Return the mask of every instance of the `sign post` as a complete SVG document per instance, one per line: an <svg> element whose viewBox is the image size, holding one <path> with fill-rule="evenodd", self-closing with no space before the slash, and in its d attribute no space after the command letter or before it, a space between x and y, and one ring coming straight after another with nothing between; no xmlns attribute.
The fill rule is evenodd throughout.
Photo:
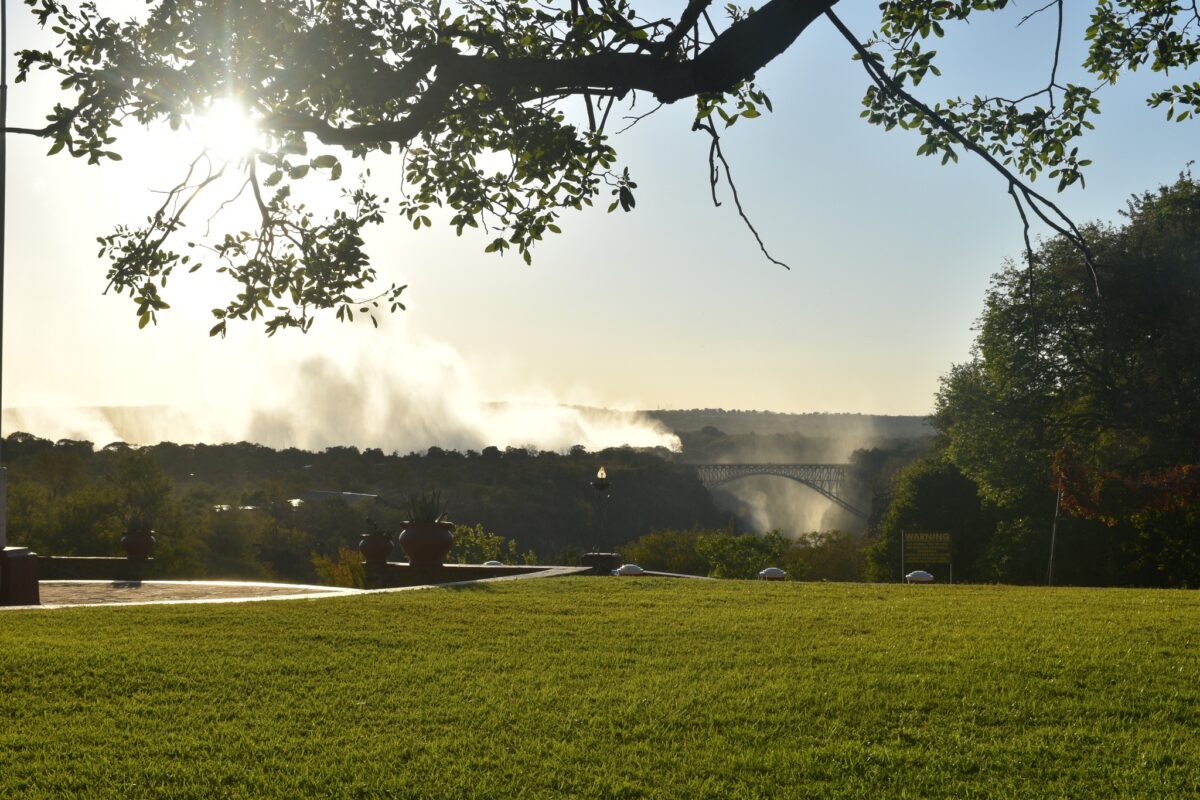
<svg viewBox="0 0 1200 800"><path fill-rule="evenodd" d="M938 566L947 566L949 571L949 583L953 583L951 536L949 532L902 532L901 547L902 571L906 571L909 564L925 567Z"/></svg>

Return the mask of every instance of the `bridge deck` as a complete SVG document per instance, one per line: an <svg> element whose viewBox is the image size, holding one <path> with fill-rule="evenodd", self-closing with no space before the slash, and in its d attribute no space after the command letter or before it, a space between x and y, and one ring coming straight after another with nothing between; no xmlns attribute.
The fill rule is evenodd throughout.
<svg viewBox="0 0 1200 800"><path fill-rule="evenodd" d="M692 464L704 486L711 489L741 478L759 475L783 477L804 484L841 507L863 519L867 519L869 515L848 502L843 496L845 487L851 478L851 464L798 464L761 463L757 464Z"/></svg>

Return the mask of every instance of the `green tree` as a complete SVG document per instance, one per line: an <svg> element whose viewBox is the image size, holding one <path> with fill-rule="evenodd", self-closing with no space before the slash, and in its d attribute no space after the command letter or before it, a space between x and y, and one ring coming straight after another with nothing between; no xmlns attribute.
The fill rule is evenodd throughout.
<svg viewBox="0 0 1200 800"><path fill-rule="evenodd" d="M172 479L157 465L149 451L127 449L116 451L115 465L111 478L122 518L128 528L152 528L160 524L167 510L172 491Z"/></svg>
<svg viewBox="0 0 1200 800"><path fill-rule="evenodd" d="M79 452L63 448L54 448L40 452L32 458L29 466L34 478L46 486L50 492L51 499L56 499L79 487L83 482L86 469L85 459Z"/></svg>
<svg viewBox="0 0 1200 800"><path fill-rule="evenodd" d="M353 588L366 588L366 577L364 564L361 554L355 549L340 546L335 557L327 556L316 553L311 554L311 559L315 573L320 581L325 584Z"/></svg>
<svg viewBox="0 0 1200 800"><path fill-rule="evenodd" d="M800 537L789 547L778 565L789 573L789 577L794 580L863 581L866 568L866 549L863 535L833 529L833 531L813 532Z"/></svg>
<svg viewBox="0 0 1200 800"><path fill-rule="evenodd" d="M269 577L270 569L257 559L261 549L275 523L268 515L231 509L218 511L209 508L197 513L203 520L203 524L195 524L191 530L201 533L204 537L207 553L206 574L228 578L237 577L247 579Z"/></svg>
<svg viewBox="0 0 1200 800"><path fill-rule="evenodd" d="M458 564L482 564L488 561L500 561L506 564L516 564L518 558L516 541L485 530L481 523L474 526L458 525L454 528L454 544L451 556ZM532 563L526 559L525 563Z"/></svg>
<svg viewBox="0 0 1200 800"><path fill-rule="evenodd" d="M621 550L624 560L650 570L696 575L707 575L709 570L709 562L697 551L697 543L703 532L697 529L689 530L661 530L648 533L624 545Z"/></svg>
<svg viewBox="0 0 1200 800"><path fill-rule="evenodd" d="M1200 82L1185 80L1200 54L1196 8L1169 0L1097 0L1086 33L1085 81L1064 84L1058 73L1064 25L1045 56L1054 64L1045 83L1015 101L987 94L925 102L915 95L923 79L941 74L933 42L983 15L1063 13L1062 1L1028 13L1004 0L883 0L873 36L862 41L833 13L834 0L770 0L754 11L729 5L718 15L709 0L678 0L678 12L667 18L623 0L531 3L501 0L382 2L295 3L282 0L151 0L140 19L118 22L90 3L73 7L56 0L26 0L39 22L60 37L53 48L20 52L18 82L49 69L68 93L41 128L11 128L48 139L51 153L63 151L95 163L118 157L121 124L166 124L175 129L229 101L255 117L264 139L249 153L226 160L202 154L142 226L120 227L100 241L112 290L132 296L142 326L168 306L161 292L171 274L214 262L236 285L234 298L216 310L215 336L232 320L262 319L267 330L310 327L317 312L330 309L341 319L400 307L401 286L372 290L376 274L365 249L365 230L383 220L384 200L345 171L347 161L374 153L403 153L405 184L394 200L394 213L419 229L432 225L431 210L443 206L455 230L487 230L485 251L531 258L531 246L559 228L561 214L600 202L631 212L638 183L619 164L607 127L614 104L639 91L664 104L695 98L693 129L710 138L712 184L728 176L718 130L762 116L773 104L756 83L758 73L824 15L868 74L863 116L871 124L914 131L922 140L917 152L949 162L968 150L995 169L1023 215L1036 215L1085 249L1076 227L1029 182L1044 173L1062 189L1081 181L1088 162L1077 142L1099 113L1099 90L1140 67L1171 74L1148 99L1169 118L1184 119L1200 110ZM190 247L185 219L196 197L221 187L254 199L260 218L251 230L229 230L204 247ZM347 182L339 209L322 219L292 195L295 184L317 176ZM587 125L571 122L567 98L578 99Z"/></svg>
<svg viewBox="0 0 1200 800"><path fill-rule="evenodd" d="M901 579L901 536L904 531L950 532L956 577L962 580L989 580L995 577L981 558L991 540L996 523L975 482L964 476L956 465L944 457L926 457L915 462L898 473L891 502L879 526L877 539L867 552L867 578L877 581L897 581Z"/></svg>
<svg viewBox="0 0 1200 800"><path fill-rule="evenodd" d="M696 550L709 566L709 575L718 578L753 579L764 567L777 566L790 546L788 542L777 530L762 534L748 533L739 535L726 532L701 533L696 542Z"/></svg>
<svg viewBox="0 0 1200 800"><path fill-rule="evenodd" d="M1195 256L1200 250L1200 184L1186 174L1173 185L1131 199L1122 226L1092 226L1088 232L1103 293L1097 296L1075 249L1059 238L1042 244L1025 267L1011 264L995 277L986 299L973 361L954 367L943 380L933 420L947 457L997 510L1001 519L989 557L999 579L1038 580L1044 575L1051 518L1060 487L1065 511L1077 518L1060 522L1069 536L1098 539L1086 546L1086 559L1075 559L1077 581L1200 584L1196 566L1200 543L1196 509L1200 506L1200 407L1195 400L1200 382L1200 275Z"/></svg>

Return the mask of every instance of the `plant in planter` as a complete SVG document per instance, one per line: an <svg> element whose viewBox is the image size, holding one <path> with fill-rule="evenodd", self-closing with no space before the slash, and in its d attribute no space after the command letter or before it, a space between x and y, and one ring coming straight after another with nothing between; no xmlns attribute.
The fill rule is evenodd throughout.
<svg viewBox="0 0 1200 800"><path fill-rule="evenodd" d="M410 566L418 567L441 566L454 543L453 524L445 520L447 504L438 490L410 493L407 502L408 519L405 523L399 539L400 545L409 558Z"/></svg>
<svg viewBox="0 0 1200 800"><path fill-rule="evenodd" d="M393 544L390 535L385 531L372 519L368 517L366 521L367 530L357 544L365 562L371 565L384 565L393 548Z"/></svg>

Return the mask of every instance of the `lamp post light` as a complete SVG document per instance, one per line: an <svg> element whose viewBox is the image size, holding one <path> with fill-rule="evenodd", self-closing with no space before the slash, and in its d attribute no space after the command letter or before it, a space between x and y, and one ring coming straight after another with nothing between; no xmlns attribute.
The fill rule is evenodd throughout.
<svg viewBox="0 0 1200 800"><path fill-rule="evenodd" d="M609 496L609 490L611 485L604 467L600 466L594 479L590 484L596 493L597 503L597 514L601 536L607 539L607 505L605 501Z"/></svg>
<svg viewBox="0 0 1200 800"><path fill-rule="evenodd" d="M606 496L610 486L605 469L602 465L597 472L595 480L591 482L591 486L595 489L600 496Z"/></svg>

